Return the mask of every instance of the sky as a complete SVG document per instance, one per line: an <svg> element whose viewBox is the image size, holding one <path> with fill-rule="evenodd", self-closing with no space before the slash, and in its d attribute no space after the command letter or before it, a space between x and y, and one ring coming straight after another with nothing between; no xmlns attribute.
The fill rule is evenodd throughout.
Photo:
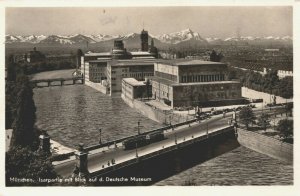
<svg viewBox="0 0 300 196"><path fill-rule="evenodd" d="M153 7L105 8L73 8L69 7L55 8L38 8L22 7L6 8L5 13L6 19L6 34L19 35L60 35L83 34L94 34L125 35L131 33L139 33L143 28L153 35L160 35L166 33L176 32L189 28L193 31L198 33L203 37L216 37L223 38L237 36L292 36L293 28L293 12L292 7L286 6L281 6L269 7L263 6L249 7L213 7L195 6L193 7Z"/></svg>

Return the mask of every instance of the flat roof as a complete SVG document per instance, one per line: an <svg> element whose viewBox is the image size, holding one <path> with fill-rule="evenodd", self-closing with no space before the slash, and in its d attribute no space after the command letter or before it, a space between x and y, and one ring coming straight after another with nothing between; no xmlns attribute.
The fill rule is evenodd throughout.
<svg viewBox="0 0 300 196"><path fill-rule="evenodd" d="M85 53L84 56L111 56L111 52L102 52L100 53Z"/></svg>
<svg viewBox="0 0 300 196"><path fill-rule="evenodd" d="M176 66L181 66L198 65L226 65L226 63L216 62L200 60L192 59L172 59L170 60L161 60L157 62L159 63L166 64Z"/></svg>
<svg viewBox="0 0 300 196"><path fill-rule="evenodd" d="M111 58L102 58L104 59L100 58L102 59L93 60L87 61L90 63L104 62L112 61L111 60Z"/></svg>
<svg viewBox="0 0 300 196"><path fill-rule="evenodd" d="M132 86L144 86L145 85L143 81L138 81L134 78L123 78L124 81Z"/></svg>
<svg viewBox="0 0 300 196"><path fill-rule="evenodd" d="M114 60L110 61L110 64L113 66L127 66L144 65L155 65L153 64L157 61L150 59L125 59L123 60Z"/></svg>
<svg viewBox="0 0 300 196"><path fill-rule="evenodd" d="M138 55L136 56L141 55L151 55L151 53L144 51L138 51L136 52L129 52L133 55Z"/></svg>

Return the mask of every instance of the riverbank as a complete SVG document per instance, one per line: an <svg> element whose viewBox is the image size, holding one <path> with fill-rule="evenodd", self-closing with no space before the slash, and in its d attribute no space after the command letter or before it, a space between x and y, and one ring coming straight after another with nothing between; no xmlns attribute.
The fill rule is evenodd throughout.
<svg viewBox="0 0 300 196"><path fill-rule="evenodd" d="M85 82L84 84L100 92L104 94L108 94L107 88L99 83L89 82L91 81L85 81Z"/></svg>
<svg viewBox="0 0 300 196"><path fill-rule="evenodd" d="M163 110L156 106L151 105L151 104L146 101L140 101L136 99L131 99L125 98L122 93L121 97L122 99L127 105L136 110L144 116L152 120L160 123L169 124L173 124L188 121L186 120L191 120L194 118L193 117L189 115L179 114L173 113L171 109L167 110Z"/></svg>
<svg viewBox="0 0 300 196"><path fill-rule="evenodd" d="M292 165L293 163L293 145L291 144L286 143L271 137L266 136L259 133L238 128L237 130L238 136L237 138L239 143L243 146L255 151L269 156L277 159L282 160Z"/></svg>

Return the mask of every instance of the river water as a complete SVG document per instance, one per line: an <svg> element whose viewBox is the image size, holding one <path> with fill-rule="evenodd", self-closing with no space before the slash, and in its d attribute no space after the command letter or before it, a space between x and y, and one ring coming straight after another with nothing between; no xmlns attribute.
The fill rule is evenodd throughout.
<svg viewBox="0 0 300 196"><path fill-rule="evenodd" d="M160 124L145 117L133 109L127 106L119 96L114 98L112 98L84 85L69 85L71 86L38 88L34 89L34 99L37 110L37 120L36 125L42 129L46 130L52 139L68 147L75 148L80 142L87 146L98 143L100 138L99 128L102 130L101 134L102 142L118 139L137 133L137 129L138 121L140 121L140 128L141 132L146 131L160 127Z"/></svg>
<svg viewBox="0 0 300 196"><path fill-rule="evenodd" d="M99 129L102 128L102 141L120 138L137 133L137 121L141 122L141 130L144 131L156 128L160 126L160 124L144 117L136 111L128 106L118 97L113 98L102 94L89 87L82 85L70 85L70 86L42 88L34 89L34 98L37 109L37 126L43 129L47 130L52 139L68 147L75 148L80 143L87 145L97 144L99 141ZM197 185L293 185L293 166L248 149L244 147L239 147L234 150L200 164L159 182L154 185L183 185L187 182L191 182Z"/></svg>

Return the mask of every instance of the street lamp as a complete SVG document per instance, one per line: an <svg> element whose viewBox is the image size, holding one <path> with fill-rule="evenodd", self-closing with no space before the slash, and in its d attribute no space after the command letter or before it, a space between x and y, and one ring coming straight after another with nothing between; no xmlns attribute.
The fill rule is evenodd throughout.
<svg viewBox="0 0 300 196"><path fill-rule="evenodd" d="M208 138L208 121L207 123L207 128L206 133Z"/></svg>
<svg viewBox="0 0 300 196"><path fill-rule="evenodd" d="M138 128L137 126L138 131L138 135L140 135L140 128L139 130L140 125L140 121L138 121Z"/></svg>
<svg viewBox="0 0 300 196"><path fill-rule="evenodd" d="M137 142L136 145L136 157L138 157L137 146Z"/></svg>
<svg viewBox="0 0 300 196"><path fill-rule="evenodd" d="M100 136L99 140L99 144L103 144L102 143L101 137L102 129L99 129Z"/></svg>

